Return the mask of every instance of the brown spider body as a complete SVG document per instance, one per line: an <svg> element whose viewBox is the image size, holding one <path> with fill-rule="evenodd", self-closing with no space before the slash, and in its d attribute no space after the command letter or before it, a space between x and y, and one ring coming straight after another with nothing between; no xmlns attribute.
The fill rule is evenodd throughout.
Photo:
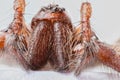
<svg viewBox="0 0 120 80"><path fill-rule="evenodd" d="M40 64L45 65L47 62L48 61L56 68L64 69L64 65L67 64L68 55L70 52L70 46L68 45L64 46L69 39L68 38L70 33L72 33L72 25L70 20L66 14L64 10L65 9L60 8L56 5L50 5L47 7L42 8L38 14L33 18L32 22L32 26L31 26L33 29L34 30L31 38L30 47L28 51L29 55L30 53L32 57L30 61L31 64L34 65L34 69L38 69L43 66Z"/></svg>
<svg viewBox="0 0 120 80"><path fill-rule="evenodd" d="M81 11L81 24L77 27L79 28L74 28L69 17L67 15L64 8L61 8L57 5L53 5L53 4L46 7L41 8L41 9L35 16L32 20L31 24L31 28L32 30L27 29L25 23L23 14L25 9L25 1L23 0L15 0L15 5L14 7L15 11L15 15L13 21L10 26L8 30L4 32L1 32L0 37L0 48L2 48L7 47L12 54L14 54L18 60L26 69L39 70L45 66L48 62L51 65L53 70L65 72L70 71L75 71L75 74L78 75L84 67L88 65L88 64L96 61L97 60L110 67L118 71L120 71L120 56L116 51L105 44L99 41L97 37L93 31L92 30L90 24L91 11L91 7L90 3L86 2L82 4ZM7 40L6 36L9 35L8 38L14 37L12 39L8 40ZM77 49L75 48L79 45L81 46L77 48Z"/></svg>

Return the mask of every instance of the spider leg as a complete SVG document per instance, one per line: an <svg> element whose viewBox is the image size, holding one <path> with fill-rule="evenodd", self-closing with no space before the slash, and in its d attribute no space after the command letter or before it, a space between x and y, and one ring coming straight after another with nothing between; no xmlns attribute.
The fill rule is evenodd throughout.
<svg viewBox="0 0 120 80"><path fill-rule="evenodd" d="M105 65L106 65L114 69L119 72L120 72L120 56L118 52L110 47L109 45L99 42L98 43L99 47L99 51L96 55L97 59Z"/></svg>
<svg viewBox="0 0 120 80"><path fill-rule="evenodd" d="M5 32L0 32L0 49L4 48L4 47L6 36Z"/></svg>
<svg viewBox="0 0 120 80"><path fill-rule="evenodd" d="M82 42L80 43L84 44L84 50L83 57L80 59L84 59L80 61L82 62L81 63L76 71L75 75L76 74L78 75L81 71L84 65L85 66L88 62L86 61L95 60L93 61L97 60L103 63L103 64L108 66L118 71L119 73L120 71L120 56L116 51L105 44L99 41L94 32L91 31L91 28L89 22L90 15L88 14L92 14L89 12L91 12L90 3L83 3L81 11L82 17L81 15L82 19L82 23L80 24L83 24L81 29L82 33L81 36L82 36L81 40L82 38ZM88 57L84 57L86 54ZM95 38L95 39L93 38L94 36ZM92 55L91 57L89 56Z"/></svg>
<svg viewBox="0 0 120 80"><path fill-rule="evenodd" d="M25 6L25 0L15 0L14 3L14 8L15 12L14 14L14 18L8 29L5 33L6 33L5 39L5 43L4 48L5 46L5 51L8 51L8 53L13 53L14 56L15 54L15 58L17 58L20 63L27 69L28 69L28 64L24 57L21 55L24 54L24 56L27 52L27 48L28 44L27 39L30 33L29 32L29 31L26 26L24 20L24 15L23 17Z"/></svg>
<svg viewBox="0 0 120 80"><path fill-rule="evenodd" d="M76 33L79 33L80 37L78 35L79 41L78 39L79 43L80 44L81 44L83 48L83 51L82 52L78 51L78 57L80 53L81 54L82 54L80 58L78 60L80 61L77 66L78 66L76 70L75 71L75 75L79 75L82 70L87 66L88 66L88 64L94 63L95 59L95 53L99 52L98 51L98 45L96 43L97 39L95 34L94 33L91 29L90 22L91 12L92 12L91 8L91 4L88 2L86 2L82 4L81 9L81 24L78 26L77 30L79 31ZM95 39L92 38L95 37Z"/></svg>

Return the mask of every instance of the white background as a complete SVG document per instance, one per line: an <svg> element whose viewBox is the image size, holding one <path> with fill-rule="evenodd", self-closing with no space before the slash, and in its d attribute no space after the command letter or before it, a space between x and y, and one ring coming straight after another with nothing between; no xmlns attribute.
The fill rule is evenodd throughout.
<svg viewBox="0 0 120 80"><path fill-rule="evenodd" d="M93 9L93 11L91 21L91 25L94 30L102 42L103 41L104 41L108 43L112 43L117 40L120 36L120 5L120 0L26 0L26 9L25 16L24 14L27 23L30 23L32 17L40 10L41 6L45 6L49 4L50 3L56 3L63 7L67 9L68 14L72 20L72 21L74 24L75 25L79 24L78 21L80 21L80 13L79 15L80 6L83 1L87 1L91 2ZM12 21L14 12L13 9L13 1L15 0L0 0L0 28L8 27L9 23Z"/></svg>
<svg viewBox="0 0 120 80"><path fill-rule="evenodd" d="M91 3L93 10L91 20L91 25L93 29L96 33L98 37L99 37L101 41L104 41L111 44L117 40L120 36L120 0L26 0L26 11L24 17L25 15L26 23L29 24L33 16L40 10L41 6L45 6L51 3L56 3L63 7L67 10L68 14L69 15L71 19L73 24L75 25L79 24L80 18L80 7L82 2L87 1L91 2ZM26 72L20 69L18 69L7 67L3 65L1 69L1 65L0 67L0 79L3 80L29 80L50 80L75 80L73 76L67 76L67 77L60 74L58 76L58 73L54 74L54 72L43 72L42 74L38 72L33 72L29 74L26 74ZM0 29L4 29L5 28L9 25L13 18L14 13L13 8L13 1L15 0L0 0ZM97 80L106 80L105 76L106 75L102 74L104 77L100 79L94 79ZM110 79L113 80L113 79L114 78ZM7 75L9 76L4 76ZM42 79L45 78L47 79ZM116 78L115 80L117 80ZM39 76L40 75L42 76ZM36 77L37 76L39 77Z"/></svg>

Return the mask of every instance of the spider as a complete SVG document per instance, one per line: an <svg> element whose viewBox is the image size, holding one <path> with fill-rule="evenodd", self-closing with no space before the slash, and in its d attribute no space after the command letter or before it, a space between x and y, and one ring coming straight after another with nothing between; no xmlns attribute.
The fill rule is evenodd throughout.
<svg viewBox="0 0 120 80"><path fill-rule="evenodd" d="M99 40L94 31L92 31L90 24L90 19L92 10L91 3L87 2L82 3L81 10L80 9L81 17L80 25L76 27L72 23L66 12L65 8L62 8L55 4L51 4L45 7L42 7L38 13L34 16L31 22L31 26L28 28L26 25L24 18L25 4L25 0L15 0L14 3L14 8L15 12L14 14L14 18L12 22L9 26L7 30L3 31L1 31L0 38L0 45L1 51L5 51L14 55L13 59L14 58L16 58L19 63L27 70L53 70L61 72L70 72L74 71L75 75L79 75L83 68L91 63L98 61L114 69L119 72L120 72L120 55L113 49L107 44L104 43Z"/></svg>

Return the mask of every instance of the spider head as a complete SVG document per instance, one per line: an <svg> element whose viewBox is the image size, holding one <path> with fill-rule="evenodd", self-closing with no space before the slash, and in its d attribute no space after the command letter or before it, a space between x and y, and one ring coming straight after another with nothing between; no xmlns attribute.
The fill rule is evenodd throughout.
<svg viewBox="0 0 120 80"><path fill-rule="evenodd" d="M65 8L60 8L59 5L55 4L51 4L47 6L42 8L41 9L40 11L46 12L50 12L54 13L57 12L61 12L65 11Z"/></svg>
<svg viewBox="0 0 120 80"><path fill-rule="evenodd" d="M45 7L42 7L40 11L38 12L32 20L32 25L31 23L32 27L32 28L36 26L39 22L43 20L50 21L53 23L57 21L68 23L72 23L71 22L69 18L66 13L65 8L58 7L60 6L55 4L51 4Z"/></svg>

